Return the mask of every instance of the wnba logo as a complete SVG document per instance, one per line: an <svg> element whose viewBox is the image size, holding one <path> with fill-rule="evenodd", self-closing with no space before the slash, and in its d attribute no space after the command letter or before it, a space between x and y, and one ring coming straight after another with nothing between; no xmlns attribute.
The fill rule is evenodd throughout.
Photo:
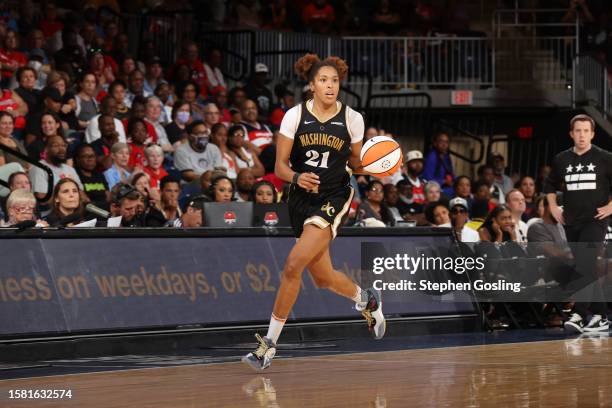
<svg viewBox="0 0 612 408"><path fill-rule="evenodd" d="M224 214L224 222L229 225L232 225L236 223L236 215L234 211L226 211Z"/></svg>
<svg viewBox="0 0 612 408"><path fill-rule="evenodd" d="M279 220L278 216L276 212L266 212L264 216L264 225L267 226L274 226L278 224Z"/></svg>

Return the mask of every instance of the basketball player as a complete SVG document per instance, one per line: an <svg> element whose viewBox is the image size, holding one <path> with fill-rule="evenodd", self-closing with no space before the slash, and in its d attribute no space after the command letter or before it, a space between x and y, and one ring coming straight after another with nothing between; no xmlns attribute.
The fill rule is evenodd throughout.
<svg viewBox="0 0 612 408"><path fill-rule="evenodd" d="M578 244L574 254L577 275L572 287L575 290L587 288L594 301L587 303L576 303L570 319L564 323L565 330L576 332L608 332L609 324L606 316L607 306L604 301L600 284L597 278L597 257L603 253L603 243L612 209L612 203L610 199L612 180L612 153L591 144L594 134L595 123L593 119L586 115L578 115L570 120L570 135L574 142L573 147L558 154L553 161L552 170L544 185L544 189L553 217L564 226L568 242L587 243L596 243L596 245ZM557 204L555 191L564 183L563 192L563 210ZM586 326L583 321L587 316L587 308L594 314Z"/></svg>
<svg viewBox="0 0 612 408"><path fill-rule="evenodd" d="M245 356L242 360L256 370L263 370L269 366L276 351L276 345L284 324L296 300L300 289L302 272L307 267L317 286L326 288L355 302L357 310L362 312L375 339L382 339L386 325L379 291L372 288L363 290L343 273L333 268L329 251L329 246L348 212L354 193L349 184L350 175L347 164L355 171L363 173L360 158L365 122L360 114L337 100L340 83L347 73L348 67L344 61L336 57L320 60L316 55L308 54L298 60L295 65L296 72L308 82L314 98L290 109L283 118L277 143L275 174L281 179L291 183L288 202L292 225L297 241L290 252L285 265L266 337L256 336L259 344L255 351Z"/></svg>

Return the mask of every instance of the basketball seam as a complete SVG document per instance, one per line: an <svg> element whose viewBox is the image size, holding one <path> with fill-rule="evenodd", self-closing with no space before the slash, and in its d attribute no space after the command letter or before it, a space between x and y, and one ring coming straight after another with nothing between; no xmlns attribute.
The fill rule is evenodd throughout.
<svg viewBox="0 0 612 408"><path fill-rule="evenodd" d="M379 157L366 164L365 165L362 161L362 167L366 167L370 165L378 160L379 160L383 157ZM402 147L398 146L396 148L389 152L384 155L386 156L392 153L401 148Z"/></svg>

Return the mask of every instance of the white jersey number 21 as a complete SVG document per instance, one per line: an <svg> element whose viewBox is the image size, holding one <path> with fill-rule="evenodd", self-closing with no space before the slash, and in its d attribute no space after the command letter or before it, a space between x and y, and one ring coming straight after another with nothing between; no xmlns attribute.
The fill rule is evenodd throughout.
<svg viewBox="0 0 612 408"><path fill-rule="evenodd" d="M314 150L310 150L306 152L306 157L309 159L304 163L313 167L328 168L328 160L330 152L328 151L321 154ZM322 156L320 162L319 161L319 156Z"/></svg>

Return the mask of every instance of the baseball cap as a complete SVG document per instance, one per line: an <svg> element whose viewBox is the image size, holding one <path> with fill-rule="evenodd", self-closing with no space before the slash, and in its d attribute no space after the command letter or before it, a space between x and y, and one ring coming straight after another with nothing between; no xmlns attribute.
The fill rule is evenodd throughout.
<svg viewBox="0 0 612 408"><path fill-rule="evenodd" d="M266 65L263 63L257 63L255 66L255 73L268 73L269 71L267 65Z"/></svg>
<svg viewBox="0 0 612 408"><path fill-rule="evenodd" d="M41 92L41 96L44 101L45 98L49 98L51 99L55 102L61 102L62 100L61 94L57 88L49 86L46 86Z"/></svg>
<svg viewBox="0 0 612 408"><path fill-rule="evenodd" d="M411 161L414 160L423 160L423 155L420 151L416 150L411 150L413 151L409 151L406 156L406 163Z"/></svg>
<svg viewBox="0 0 612 408"><path fill-rule="evenodd" d="M468 205L466 200L464 198L458 197L456 197L449 201L449 208L451 208L451 209L456 206L462 206L466 209L468 209Z"/></svg>
<svg viewBox="0 0 612 408"><path fill-rule="evenodd" d="M204 210L204 204L211 201L210 198L204 195L197 195L197 196L190 198L186 206L185 207L185 212L187 208L191 207L195 209Z"/></svg>

